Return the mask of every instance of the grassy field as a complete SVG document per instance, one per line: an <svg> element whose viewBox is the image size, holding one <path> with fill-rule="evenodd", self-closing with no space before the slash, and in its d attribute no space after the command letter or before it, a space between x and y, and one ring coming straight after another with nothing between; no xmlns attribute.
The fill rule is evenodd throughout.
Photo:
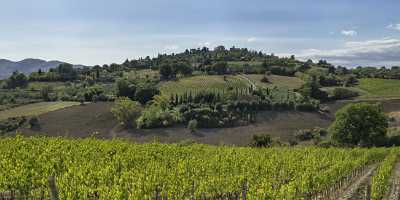
<svg viewBox="0 0 400 200"><path fill-rule="evenodd" d="M232 76L228 75L226 80L224 80L224 76L214 75L203 75L199 76L195 76L187 78L180 79L176 81L170 81L163 83L160 87L161 92L166 95L173 94L181 94L187 92L196 92L204 90L227 90L230 88L234 89L237 88L245 88L249 87L249 82L241 77L237 76Z"/></svg>
<svg viewBox="0 0 400 200"><path fill-rule="evenodd" d="M75 105L79 105L79 103L77 102L39 102L41 103L36 103L25 105L10 109L6 110L0 112L0 120L6 119L12 117L27 116L40 115L48 112L53 111L71 106Z"/></svg>
<svg viewBox="0 0 400 200"><path fill-rule="evenodd" d="M378 98L396 97L400 97L400 80L381 79L373 78L365 78L359 80L359 85L356 86L356 88L362 90L363 92L361 97L368 98L373 98L380 97Z"/></svg>
<svg viewBox="0 0 400 200"><path fill-rule="evenodd" d="M280 76L276 75L272 75L268 76L270 83L267 83L261 82L261 78L262 79L264 75L260 74L247 74L249 75L244 75L253 81L254 83L260 87L266 87L271 88L276 86L278 87L290 89L297 89L301 87L304 82L300 79L296 77Z"/></svg>

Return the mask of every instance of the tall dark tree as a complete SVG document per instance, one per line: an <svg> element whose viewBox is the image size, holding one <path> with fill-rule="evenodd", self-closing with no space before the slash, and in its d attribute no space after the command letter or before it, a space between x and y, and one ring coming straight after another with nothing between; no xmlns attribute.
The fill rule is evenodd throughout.
<svg viewBox="0 0 400 200"><path fill-rule="evenodd" d="M159 71L162 79L167 80L174 76L174 71L171 65L169 64L163 64L159 67Z"/></svg>

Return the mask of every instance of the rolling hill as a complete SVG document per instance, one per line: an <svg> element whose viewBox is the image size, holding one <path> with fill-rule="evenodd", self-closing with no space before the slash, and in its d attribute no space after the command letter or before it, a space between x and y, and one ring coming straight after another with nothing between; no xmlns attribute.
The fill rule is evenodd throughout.
<svg viewBox="0 0 400 200"><path fill-rule="evenodd" d="M20 61L16 61L16 62L5 59L0 59L0 79L6 78L7 77L17 70L26 74L36 71L40 69L44 71L46 71L52 68L56 67L60 64L65 63L65 62L55 60L51 61L45 61L45 60L29 58L30 59L25 59ZM75 67L82 67L82 65L75 65Z"/></svg>

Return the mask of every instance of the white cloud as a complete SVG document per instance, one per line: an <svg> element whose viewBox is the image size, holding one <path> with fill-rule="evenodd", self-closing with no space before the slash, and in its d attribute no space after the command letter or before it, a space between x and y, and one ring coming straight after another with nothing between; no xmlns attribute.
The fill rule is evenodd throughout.
<svg viewBox="0 0 400 200"><path fill-rule="evenodd" d="M400 31L400 23L396 24L391 24L386 27L386 28L394 30L396 30Z"/></svg>
<svg viewBox="0 0 400 200"><path fill-rule="evenodd" d="M247 42L252 43L250 42L254 42L258 39L255 37L251 37L247 39Z"/></svg>
<svg viewBox="0 0 400 200"><path fill-rule="evenodd" d="M342 35L351 37L356 36L358 35L357 31L353 30L342 30L341 33Z"/></svg>
<svg viewBox="0 0 400 200"><path fill-rule="evenodd" d="M179 46L174 44L175 45L168 45L164 47L164 50L172 51L180 49L179 48Z"/></svg>
<svg viewBox="0 0 400 200"><path fill-rule="evenodd" d="M198 43L198 47L210 47L211 45L211 43L209 42L205 42L203 43Z"/></svg>
<svg viewBox="0 0 400 200"><path fill-rule="evenodd" d="M336 64L348 65L352 66L361 65L400 65L400 39L388 38L382 38L384 39L362 41L352 42L346 42L343 47L344 48L330 50L308 49L300 53L299 57L305 59L311 59L316 60L321 59L325 59Z"/></svg>

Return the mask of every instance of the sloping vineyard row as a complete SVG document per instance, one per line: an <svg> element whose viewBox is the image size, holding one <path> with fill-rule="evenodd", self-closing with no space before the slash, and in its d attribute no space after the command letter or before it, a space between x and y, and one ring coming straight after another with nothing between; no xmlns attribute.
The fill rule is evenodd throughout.
<svg viewBox="0 0 400 200"><path fill-rule="evenodd" d="M333 148L325 149L312 147L302 148L275 148L261 149L237 147L216 147L204 145L153 144L133 144L122 140L104 141L93 139L74 140L58 138L54 139L36 137L28 138L18 137L0 139L0 193L12 189L29 196L38 196L43 190L48 194L47 177L55 176L61 199L83 199L94 196L104 199L154 199L154 191L159 190L161 196L168 196L168 199L188 199L193 196L198 198L204 195L211 197L220 194L240 191L244 182L248 182L248 199L301 199L325 190L342 178L348 176L355 170L371 163L381 162L388 153L388 149L337 149Z"/></svg>

